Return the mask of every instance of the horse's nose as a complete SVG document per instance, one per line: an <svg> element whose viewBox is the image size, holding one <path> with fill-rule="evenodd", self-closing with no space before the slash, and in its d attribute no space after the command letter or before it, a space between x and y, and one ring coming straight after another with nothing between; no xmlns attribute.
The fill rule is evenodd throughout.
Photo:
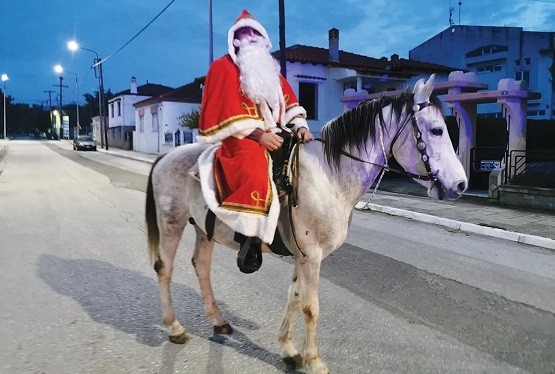
<svg viewBox="0 0 555 374"><path fill-rule="evenodd" d="M457 185L458 191L459 193L463 193L467 188L467 181L465 180L461 180Z"/></svg>

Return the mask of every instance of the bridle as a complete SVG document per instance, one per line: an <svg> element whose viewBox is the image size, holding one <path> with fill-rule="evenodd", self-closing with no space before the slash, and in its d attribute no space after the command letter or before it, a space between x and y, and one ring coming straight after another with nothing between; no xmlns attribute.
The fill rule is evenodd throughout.
<svg viewBox="0 0 555 374"><path fill-rule="evenodd" d="M429 157L426 152L427 145L422 138L422 134L418 127L415 115L414 114L431 105L429 101L426 102L415 104L395 135L390 146L390 155L392 152L393 146L409 121L411 122L414 132L416 140L416 146L419 151L426 170L427 175L422 175L409 172L403 169L403 170L393 168L387 165L387 154L384 154L385 162L386 164L381 164L368 161L355 156L343 150L342 149L341 154L356 161L369 164L380 167L383 170L390 171L416 179L424 181L429 181L433 184L438 183L437 175L439 170L434 173L431 168L429 161ZM325 144L324 140L317 138L316 140ZM383 136L381 140L383 147ZM441 187L437 190L441 191Z"/></svg>

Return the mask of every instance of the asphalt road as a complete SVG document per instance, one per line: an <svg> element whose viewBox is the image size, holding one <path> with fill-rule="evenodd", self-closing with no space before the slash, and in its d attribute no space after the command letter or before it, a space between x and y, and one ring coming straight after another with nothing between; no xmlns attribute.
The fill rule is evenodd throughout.
<svg viewBox="0 0 555 374"><path fill-rule="evenodd" d="M291 259L266 255L262 269L253 275L244 275L235 268L235 252L217 246L212 272L214 289L224 315L237 331L230 336L214 336L205 315L191 260L193 231L187 228L177 257L172 288L177 315L192 339L182 347L169 343L161 319L157 281L148 259L143 223L145 186L149 165L96 152L76 152L47 141L10 142L0 178L0 269L4 285L0 289L0 373L269 373L289 371L280 360L276 336L292 271ZM318 328L319 352L333 373L468 373L555 372L555 255L550 251L492 238L474 236L379 213L355 212L347 243L323 262L320 290L321 313Z"/></svg>

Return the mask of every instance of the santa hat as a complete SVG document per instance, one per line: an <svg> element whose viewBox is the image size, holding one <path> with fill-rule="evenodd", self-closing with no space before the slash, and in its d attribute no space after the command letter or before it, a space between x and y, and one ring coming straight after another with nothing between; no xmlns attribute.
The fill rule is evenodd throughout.
<svg viewBox="0 0 555 374"><path fill-rule="evenodd" d="M239 29L243 27L249 27L259 32L263 38L265 38L268 42L269 48L271 48L271 44L270 39L267 32L263 26L245 9L239 16L229 30L228 35L228 52L235 63L237 57L235 51L235 47L233 43L234 37L235 32Z"/></svg>

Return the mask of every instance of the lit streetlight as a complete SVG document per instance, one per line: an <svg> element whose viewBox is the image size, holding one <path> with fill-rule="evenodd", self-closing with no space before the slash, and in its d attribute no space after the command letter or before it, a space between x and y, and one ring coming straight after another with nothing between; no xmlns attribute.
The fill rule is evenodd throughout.
<svg viewBox="0 0 555 374"><path fill-rule="evenodd" d="M105 120L104 109L104 97L103 82L102 61L96 51L86 48L78 44L75 40L72 40L67 43L67 48L72 51L76 51L80 49L94 53L96 57L94 61L93 67L95 68L95 74L99 80L99 110L101 133L101 146L105 145L105 149L108 150L108 127ZM96 75L97 71L96 68L98 65L98 74ZM102 137L102 132L105 134Z"/></svg>
<svg viewBox="0 0 555 374"><path fill-rule="evenodd" d="M6 81L10 79L9 78L8 75L4 73L4 74L1 75L1 79L3 83L3 109L4 107L3 116L3 129L4 139L8 138L7 137L6 128Z"/></svg>
<svg viewBox="0 0 555 374"><path fill-rule="evenodd" d="M59 84L53 86L59 86L59 106L60 118L59 116L60 122L60 128L58 128L57 133L58 138L60 141L63 137L63 117L62 88L65 87L69 87L64 85L63 84L63 76L61 75L64 69L60 66L62 65L58 65L54 67L54 71L59 74Z"/></svg>
<svg viewBox="0 0 555 374"><path fill-rule="evenodd" d="M66 70L64 71L75 76L76 92L76 120L77 120L75 128L74 137L75 138L78 136L80 127L80 123L79 102L79 91L78 78L76 73ZM62 66L58 64L54 68L55 72L59 74L63 74L64 70Z"/></svg>

